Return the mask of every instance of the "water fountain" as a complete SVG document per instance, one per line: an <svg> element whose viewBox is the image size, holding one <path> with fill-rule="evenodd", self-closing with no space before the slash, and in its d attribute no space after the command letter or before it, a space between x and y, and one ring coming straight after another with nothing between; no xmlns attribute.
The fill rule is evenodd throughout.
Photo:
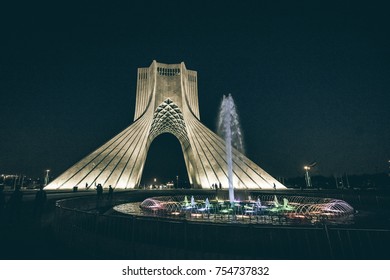
<svg viewBox="0 0 390 280"><path fill-rule="evenodd" d="M285 224L292 223L304 223L311 224L319 222L330 221L337 223L349 222L355 210L345 201L335 199L298 196L254 193L258 198L254 198L238 191L235 195L233 180L233 170L234 154L233 150L235 149L243 154L244 150L241 128L235 104L231 95L223 96L219 113L218 124L218 133L225 141L226 160L228 173L228 197L221 193L217 196L203 195L179 195L147 198L142 203L129 203L115 206L114 210L123 214L166 217L180 219L195 219L207 222L232 222Z"/></svg>
<svg viewBox="0 0 390 280"><path fill-rule="evenodd" d="M223 96L223 98L220 109L218 123L218 134L225 140L226 150L226 158L228 169L229 200L232 207L233 207L235 198L234 197L233 172L233 161L232 146L238 150L243 153L243 143L241 130L239 120L234 101L230 93L228 96Z"/></svg>
<svg viewBox="0 0 390 280"><path fill-rule="evenodd" d="M237 111L231 94L224 96L220 107L218 123L218 134L225 140L226 148L226 158L228 174L228 200L226 197L222 199L198 195L189 199L186 195L182 196L154 197L149 198L140 203L138 207L122 205L114 207L115 210L122 213L135 214L141 209L141 215L155 215L181 218L186 217L190 219L203 219L206 221L231 221L238 222L238 220L260 223L275 222L275 218L279 218L279 223L292 222L300 222L304 220L309 223L316 221L332 220L340 222L342 220L349 219L355 210L345 201L325 198L313 198L298 196L258 195L257 199L253 199L250 195L245 198L241 194L237 193L235 198L233 179L233 161L234 157L233 148L243 153L244 151L242 135Z"/></svg>
<svg viewBox="0 0 390 280"><path fill-rule="evenodd" d="M270 224L308 224L313 225L319 223L348 224L353 220L354 210L347 202L338 199L287 195L263 194L257 194L257 199L247 199L243 197L243 193L236 193L237 196L232 207L227 197L219 200L216 196L209 199L208 195L192 195L190 200L184 195L153 197L148 198L140 203L128 203L115 206L114 210L121 213L138 216L154 216L181 219L195 220L206 222L219 222Z"/></svg>

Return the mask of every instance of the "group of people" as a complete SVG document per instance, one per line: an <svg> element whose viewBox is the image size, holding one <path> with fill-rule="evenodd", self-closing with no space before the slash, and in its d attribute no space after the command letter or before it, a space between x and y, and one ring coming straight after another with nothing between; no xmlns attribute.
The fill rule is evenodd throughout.
<svg viewBox="0 0 390 280"><path fill-rule="evenodd" d="M217 190L218 188L221 189L222 189L222 185L220 182L218 186L218 183L216 183L211 185L211 189L213 189Z"/></svg>
<svg viewBox="0 0 390 280"><path fill-rule="evenodd" d="M23 199L23 193L20 188L17 186L7 201L4 191L4 186L0 186L0 220L7 218L8 221L12 223L15 222L19 222L21 218L22 205ZM43 186L40 186L39 190L36 193L34 201L33 210L33 218L40 220L46 206L47 198L46 191L43 190Z"/></svg>
<svg viewBox="0 0 390 280"><path fill-rule="evenodd" d="M98 201L99 199L103 199L103 186L100 184L99 184L96 186L97 196ZM109 198L109 200L113 198L113 192L114 190L111 185L109 185L107 197L108 200Z"/></svg>

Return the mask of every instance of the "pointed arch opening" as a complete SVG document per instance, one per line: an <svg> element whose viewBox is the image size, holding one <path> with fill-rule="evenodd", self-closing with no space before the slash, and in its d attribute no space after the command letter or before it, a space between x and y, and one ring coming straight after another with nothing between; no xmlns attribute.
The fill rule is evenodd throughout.
<svg viewBox="0 0 390 280"><path fill-rule="evenodd" d="M162 133L155 138L150 145L141 178L140 185L141 188L150 188L153 184L156 187L162 185L166 187L167 183L173 184L172 188L190 188L190 183L188 177L186 165L181 145L176 136L170 133Z"/></svg>

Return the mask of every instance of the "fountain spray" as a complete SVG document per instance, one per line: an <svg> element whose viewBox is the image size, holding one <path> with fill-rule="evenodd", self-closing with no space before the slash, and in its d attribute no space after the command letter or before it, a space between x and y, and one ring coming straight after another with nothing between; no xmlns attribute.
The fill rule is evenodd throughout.
<svg viewBox="0 0 390 280"><path fill-rule="evenodd" d="M232 146L233 146L242 153L244 149L243 146L242 135L239 123L239 120L235 105L232 96L229 94L228 96L224 96L222 101L219 114L218 129L218 134L225 140L226 148L226 158L228 170L229 197L229 200L232 206L233 206L235 198L234 197L233 174L233 159Z"/></svg>

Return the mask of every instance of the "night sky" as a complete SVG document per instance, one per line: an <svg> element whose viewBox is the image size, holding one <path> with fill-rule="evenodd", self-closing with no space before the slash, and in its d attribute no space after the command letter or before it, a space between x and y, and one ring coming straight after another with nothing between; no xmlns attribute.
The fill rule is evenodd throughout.
<svg viewBox="0 0 390 280"><path fill-rule="evenodd" d="M187 69L198 71L198 84L201 122L215 132L218 108L224 94L232 93L240 114L247 156L275 177L302 176L304 165L314 161L318 163L312 174L332 175L344 173L355 174L383 172L388 171L390 155L390 69L389 8L384 1L244 1L178 1L31 1L19 2L6 6L1 3L0 78L1 103L0 108L0 173L42 176L45 169L50 169L53 176L58 175L131 124L134 116L137 67L149 67L153 59L163 63L176 63L185 62ZM178 173L184 179L185 167L179 143L172 135L162 135L153 142L148 157L142 182L147 182L152 176L163 180L174 179Z"/></svg>

